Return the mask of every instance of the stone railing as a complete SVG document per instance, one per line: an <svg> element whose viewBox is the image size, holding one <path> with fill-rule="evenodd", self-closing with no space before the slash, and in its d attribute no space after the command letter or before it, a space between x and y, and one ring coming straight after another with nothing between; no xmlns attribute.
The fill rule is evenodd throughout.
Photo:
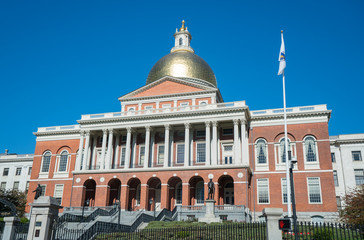
<svg viewBox="0 0 364 240"><path fill-rule="evenodd" d="M286 108L286 112L289 113L298 113L314 111L325 111L327 110L327 106L325 105L315 105L311 106L306 106L298 107ZM280 115L284 113L284 109L282 108L279 109L271 109L263 110L251 111L252 116L273 115Z"/></svg>
<svg viewBox="0 0 364 240"><path fill-rule="evenodd" d="M81 120L105 119L112 118L127 117L134 116L149 115L165 113L180 112L184 112L204 110L215 109L220 109L242 107L246 106L244 101L237 101L239 102L220 103L216 104L200 105L185 106L175 107L164 108L152 109L134 111L116 112L106 113L94 114L82 115Z"/></svg>
<svg viewBox="0 0 364 240"><path fill-rule="evenodd" d="M38 132L42 132L59 131L76 130L80 129L80 126L78 125L63 125L65 126L60 126L46 127L42 127L38 128Z"/></svg>

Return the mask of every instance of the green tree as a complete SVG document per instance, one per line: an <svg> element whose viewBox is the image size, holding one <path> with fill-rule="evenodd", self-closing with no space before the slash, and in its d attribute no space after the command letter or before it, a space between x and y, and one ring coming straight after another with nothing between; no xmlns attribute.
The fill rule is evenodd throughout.
<svg viewBox="0 0 364 240"><path fill-rule="evenodd" d="M4 199L14 204L17 210L17 213L19 217L22 217L24 215L26 203L27 201L27 197L25 192L22 192L18 190L0 190L0 198ZM0 212L4 211L6 210L6 206L0 204Z"/></svg>
<svg viewBox="0 0 364 240"><path fill-rule="evenodd" d="M345 195L344 200L344 206L345 206L340 212L340 216L342 221L348 224L364 224L364 184L354 189L349 193Z"/></svg>

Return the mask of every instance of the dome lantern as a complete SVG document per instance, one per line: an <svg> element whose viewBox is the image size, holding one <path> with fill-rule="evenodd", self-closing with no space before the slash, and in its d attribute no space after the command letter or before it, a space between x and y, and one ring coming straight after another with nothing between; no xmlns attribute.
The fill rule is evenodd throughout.
<svg viewBox="0 0 364 240"><path fill-rule="evenodd" d="M174 34L175 40L175 45L171 50L171 54L172 52L181 51L188 51L194 53L194 51L191 47L190 44L192 37L191 35L185 26L185 22L183 19L182 23L182 27L179 30L179 32L176 28L176 33Z"/></svg>

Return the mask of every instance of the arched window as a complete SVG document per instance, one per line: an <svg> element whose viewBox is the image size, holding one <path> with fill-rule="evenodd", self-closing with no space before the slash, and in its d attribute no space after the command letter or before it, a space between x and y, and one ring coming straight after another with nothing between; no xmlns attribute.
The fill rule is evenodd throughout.
<svg viewBox="0 0 364 240"><path fill-rule="evenodd" d="M177 184L175 190L175 194L176 204L182 204L182 184L181 182Z"/></svg>
<svg viewBox="0 0 364 240"><path fill-rule="evenodd" d="M67 170L68 157L68 153L67 151L63 151L61 154L60 158L59 163L58 171L61 172L63 172Z"/></svg>
<svg viewBox="0 0 364 240"><path fill-rule="evenodd" d="M305 147L305 151L306 161L309 162L316 162L317 160L316 147L316 143L315 139L311 136L309 136L305 138L304 143Z"/></svg>
<svg viewBox="0 0 364 240"><path fill-rule="evenodd" d="M203 204L204 202L204 183L205 182L201 181L196 184L196 203L199 204Z"/></svg>
<svg viewBox="0 0 364 240"><path fill-rule="evenodd" d="M50 163L51 159L51 152L47 151L48 152L45 152L43 156L42 167L41 172L45 172L43 173L49 172Z"/></svg>
<svg viewBox="0 0 364 240"><path fill-rule="evenodd" d="M280 142L280 158L282 163L285 163L286 161L286 155L285 142L285 138L282 138ZM288 149L289 151L291 147L290 145L290 141L291 140L287 139L288 143Z"/></svg>
<svg viewBox="0 0 364 240"><path fill-rule="evenodd" d="M319 224L324 223L324 217L319 215L313 215L315 216L311 216L311 222L314 223Z"/></svg>
<svg viewBox="0 0 364 240"><path fill-rule="evenodd" d="M182 45L183 43L183 39L181 38L179 38L179 45Z"/></svg>
<svg viewBox="0 0 364 240"><path fill-rule="evenodd" d="M257 163L260 164L266 164L267 162L267 145L265 140L261 139L259 139L256 143L256 151Z"/></svg>

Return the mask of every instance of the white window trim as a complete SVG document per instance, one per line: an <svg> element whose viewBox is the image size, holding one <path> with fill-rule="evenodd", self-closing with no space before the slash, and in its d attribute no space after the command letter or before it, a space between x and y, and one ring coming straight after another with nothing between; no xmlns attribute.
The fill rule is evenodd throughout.
<svg viewBox="0 0 364 240"><path fill-rule="evenodd" d="M183 145L184 146L185 145L184 142L178 142L180 143L176 143L176 158L175 156L176 162L174 163L179 164L184 164L184 159L183 157L183 162L178 163L178 147L179 145ZM185 148L183 146L183 153L185 156L185 150L184 152Z"/></svg>
<svg viewBox="0 0 364 240"><path fill-rule="evenodd" d="M256 185L257 187L257 204L261 205L265 205L270 204L270 193L269 182L269 178L258 178L257 181ZM259 200L259 186L258 184L259 180L263 180L261 179L265 179L267 180L268 190L268 203L260 203Z"/></svg>
<svg viewBox="0 0 364 240"><path fill-rule="evenodd" d="M164 150L164 157L163 162L160 162L159 159L159 148L160 146L164 146L164 144L157 144L157 159L155 160L157 160L156 164L159 165L163 165L165 160L165 147Z"/></svg>
<svg viewBox="0 0 364 240"><path fill-rule="evenodd" d="M268 142L263 138L258 138L255 142L254 146L255 156L255 165L256 171L268 171L269 169L268 146ZM257 145L258 141L259 141L262 140L265 142L266 161L266 163L258 163L259 151L258 153Z"/></svg>
<svg viewBox="0 0 364 240"><path fill-rule="evenodd" d="M61 203L59 204L62 204L64 192L64 184L55 184L54 189L53 197L56 198L55 195L57 186L62 186L62 192Z"/></svg>
<svg viewBox="0 0 364 240"><path fill-rule="evenodd" d="M312 135L309 135L305 136L302 142L303 152L304 157L304 161L305 169L320 169L319 159L317 139L313 136ZM305 145L305 141L307 137L312 137L314 139L315 145L315 149L316 161L314 162L309 162L307 161ZM330 156L330 161L331 159L331 154Z"/></svg>
<svg viewBox="0 0 364 240"><path fill-rule="evenodd" d="M206 156L206 142L204 141L195 141L196 145L195 157L196 161L194 162L203 164L207 162L206 159L207 161ZM197 149L197 145L199 144L205 144L205 161L203 162L199 162L197 158L197 154L198 156L197 151L198 153Z"/></svg>
<svg viewBox="0 0 364 240"><path fill-rule="evenodd" d="M361 150L352 150L351 153L352 158L352 162L362 162L363 159L362 158ZM359 152L360 156L360 160L354 160L353 157L353 152Z"/></svg>
<svg viewBox="0 0 364 240"><path fill-rule="evenodd" d="M182 198L181 200L183 201L183 187L182 182L178 182L175 187L175 205L182 205L182 201L181 203L177 203L177 190L178 186L181 186L182 192L181 196Z"/></svg>
<svg viewBox="0 0 364 240"><path fill-rule="evenodd" d="M283 193L284 195L283 189L284 191L283 181L285 181L286 183L286 187L287 185L287 184L286 178L281 178L281 190L282 204L287 204L287 202L284 202L284 196ZM287 201L288 199L288 194L287 196Z"/></svg>
<svg viewBox="0 0 364 240"><path fill-rule="evenodd" d="M57 167L56 172L59 173L67 173L69 169L70 156L71 156L69 152L67 150L63 150L57 157L56 164L56 169ZM63 152L66 152L67 154L67 159L66 170L64 171L59 171L60 165L61 156Z"/></svg>
<svg viewBox="0 0 364 240"><path fill-rule="evenodd" d="M200 105L207 105L208 103L208 101L206 100L199 100L198 103Z"/></svg>
<svg viewBox="0 0 364 240"><path fill-rule="evenodd" d="M41 196L46 196L47 185L45 184L40 184L41 187L44 186L44 193L43 191Z"/></svg>
<svg viewBox="0 0 364 240"><path fill-rule="evenodd" d="M320 177L308 177L306 178L307 184L306 182L307 186L307 191L308 203L311 204L323 204L322 194L321 183ZM310 178L318 178L320 193L320 200L322 201L318 202L315 202L311 203L310 198L310 192L308 180Z"/></svg>
<svg viewBox="0 0 364 240"><path fill-rule="evenodd" d="M203 196L203 201L202 203L198 203L197 194L197 189L198 191L197 184L201 182L202 182L203 187L202 188L204 192L205 190L205 184L202 180L198 182L197 181L195 188L195 205L204 205L205 201L205 196ZM205 191L204 194L205 195Z"/></svg>
<svg viewBox="0 0 364 240"><path fill-rule="evenodd" d="M135 198L135 200L136 206L140 206L141 196L141 184L139 184L136 189ZM139 201L138 199L139 197Z"/></svg>
<svg viewBox="0 0 364 240"><path fill-rule="evenodd" d="M39 178L48 178L49 173L51 164L52 157L52 153L49 151L47 151L43 153L42 156L42 161L39 173ZM46 153L50 153L50 157L51 157L50 159L48 171L46 172L42 172L44 161L45 154L48 154Z"/></svg>
<svg viewBox="0 0 364 240"><path fill-rule="evenodd" d="M145 151L146 153L145 149L146 151L145 146L144 144L140 145L139 144L139 148L138 161L138 166L143 166L144 164L144 162L142 164L141 161L141 150L143 146L144 148L144 161L145 161Z"/></svg>
<svg viewBox="0 0 364 240"><path fill-rule="evenodd" d="M222 161L221 164L224 165L230 165L234 164L235 151L234 148L234 142L233 142L230 140L224 140L220 141L220 147L218 150L218 156L220 156L220 148L221 148L222 159L220 160ZM224 147L227 145L232 145L231 155L232 157L232 164L229 163L225 164L225 158L224 160L225 155L224 154L225 152Z"/></svg>
<svg viewBox="0 0 364 240"><path fill-rule="evenodd" d="M126 155L126 146L125 145L121 145L120 150L120 157L119 166L124 166L125 165ZM122 164L122 157L123 149L125 149L125 153L124 164Z"/></svg>
<svg viewBox="0 0 364 240"><path fill-rule="evenodd" d="M286 170L286 164L285 162L281 162L281 149L280 144L283 138L285 137L281 137L278 142L274 143L275 164L276 170ZM289 146L288 150L291 150L291 156L293 157L297 155L296 144L296 142L290 141L292 140L288 137L289 144L287 145ZM295 170L299 169L297 167L298 164L295 164L294 168ZM287 159L288 161L288 157L287 155Z"/></svg>

